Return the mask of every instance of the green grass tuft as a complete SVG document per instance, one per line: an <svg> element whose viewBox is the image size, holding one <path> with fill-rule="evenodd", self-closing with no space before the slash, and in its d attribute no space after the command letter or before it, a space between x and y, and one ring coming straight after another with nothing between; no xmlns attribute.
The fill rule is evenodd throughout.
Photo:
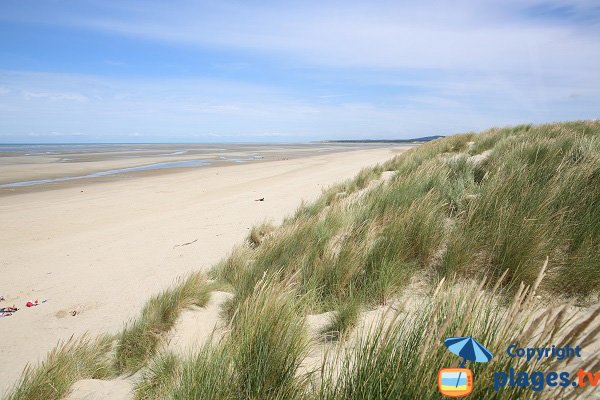
<svg viewBox="0 0 600 400"><path fill-rule="evenodd" d="M84 337L77 339L73 338L50 351L43 362L36 366L28 366L24 371L20 379L6 397L5 400L58 400L67 394L72 384L81 379L101 379L111 377L114 373L110 355L113 342L113 337L103 336L93 340Z"/></svg>
<svg viewBox="0 0 600 400"><path fill-rule="evenodd" d="M123 372L134 372L140 369L155 353L161 340L161 335L171 329L180 313L185 308L193 305L204 306L209 301L212 288L206 281L203 275L199 273L194 273L178 284L151 298L145 306L140 317L124 329L120 335L116 351L116 359L115 363L118 371Z"/></svg>
<svg viewBox="0 0 600 400"><path fill-rule="evenodd" d="M149 363L147 367L144 371L141 379L135 384L135 400L159 400L168 398L177 381L180 377L181 373L180 367L181 361L174 353L162 353L153 358Z"/></svg>
<svg viewBox="0 0 600 400"><path fill-rule="evenodd" d="M327 324L321 329L320 333L326 341L333 341L338 340L344 337L352 331L358 321L360 309L358 302L354 301L347 301L349 302L342 303L338 309L332 314Z"/></svg>

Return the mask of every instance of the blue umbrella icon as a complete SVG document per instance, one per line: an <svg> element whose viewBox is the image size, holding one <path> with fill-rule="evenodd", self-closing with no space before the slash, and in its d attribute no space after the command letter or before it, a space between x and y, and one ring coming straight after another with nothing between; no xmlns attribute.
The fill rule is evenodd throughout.
<svg viewBox="0 0 600 400"><path fill-rule="evenodd" d="M449 337L444 340L444 343L448 350L457 355L463 358L458 368L464 368L466 361L480 362L482 363L489 362L494 355L482 345L470 336L466 337ZM459 377L457 381L457 386L461 375L459 372Z"/></svg>

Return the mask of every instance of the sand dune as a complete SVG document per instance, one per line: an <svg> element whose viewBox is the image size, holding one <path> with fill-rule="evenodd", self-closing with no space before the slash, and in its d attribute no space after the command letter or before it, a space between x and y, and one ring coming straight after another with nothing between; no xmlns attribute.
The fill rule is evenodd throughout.
<svg viewBox="0 0 600 400"><path fill-rule="evenodd" d="M235 243L243 239L252 225L267 219L277 222L295 210L302 200L315 199L323 187L353 176L363 167L385 161L401 148L395 147L353 151L277 161L199 169L91 184L82 182L54 190L25 192L0 198L2 229L0 268L2 275L0 294L7 299L2 305L16 305L21 308L15 315L0 319L0 392L16 380L26 363L38 361L60 340L85 333L116 332L129 319L136 316L148 297L172 283L175 278L190 271L207 268L226 254ZM34 308L24 308L26 301L36 299L49 301ZM253 201L264 196L264 202Z"/></svg>

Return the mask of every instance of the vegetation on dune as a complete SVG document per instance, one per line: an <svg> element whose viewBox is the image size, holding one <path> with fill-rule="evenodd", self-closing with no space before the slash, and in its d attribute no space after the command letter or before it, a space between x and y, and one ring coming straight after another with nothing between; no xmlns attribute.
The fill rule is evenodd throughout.
<svg viewBox="0 0 600 400"><path fill-rule="evenodd" d="M493 376L495 371L508 371L510 367L520 372L568 370L575 374L579 366L572 365L567 367L568 360L553 363L547 359L536 359L526 362L522 359L512 359L502 355L509 343L517 343L522 346L550 346L557 343L572 343L590 322L590 317L578 316L569 325L565 323L565 307L541 313L539 308L534 305L535 287L522 286L509 304L503 306L496 290L482 291L482 285L472 281L465 283L441 283L433 296L417 306L411 313L395 316L391 322L383 320L359 340L357 344L333 356L322 372L323 378L317 392L313 394L313 398L325 400L346 399L439 399L440 395L435 384L440 367L455 367L458 359L441 344L445 337L471 335L482 341L496 356L488 363L469 363L467 367L473 370L477 381L471 397L481 399L527 399L540 398L540 394L527 388L507 386L494 391ZM561 388L547 388L544 398L563 398L568 392L557 393ZM586 359L590 366L600 361L596 354ZM573 396L585 395L582 390ZM595 333L588 340L596 340Z"/></svg>
<svg viewBox="0 0 600 400"><path fill-rule="evenodd" d="M266 274L278 274L282 280L294 276L299 294L309 296L313 310L328 311L347 301L380 305L400 290L414 272L423 271L433 278L458 274L466 277L488 275L498 277L508 269L507 285L517 287L519 282L534 283L538 261L550 256L550 274L544 289L558 294L575 295L582 297L597 295L600 285L600 211L600 122L592 121L535 126L525 125L512 128L494 129L481 134L456 135L419 146L377 167L363 170L355 179L330 188L314 203L302 206L296 213L259 245L239 247L213 271L215 276L232 284L236 295L230 306L230 314L250 293L256 282ZM388 184L376 183L383 171L394 171L394 176Z"/></svg>
<svg viewBox="0 0 600 400"><path fill-rule="evenodd" d="M324 340L329 341L338 340L350 333L357 323L358 322L360 309L358 303L353 301L348 301L348 302L341 304L337 309L330 317L328 323L322 328L320 332Z"/></svg>
<svg viewBox="0 0 600 400"><path fill-rule="evenodd" d="M158 349L163 334L170 330L183 309L192 305L202 306L207 303L214 285L207 282L203 274L195 273L182 280L172 287L151 298L145 306L139 318L124 328L120 334L115 336L103 336L92 341L87 338L72 339L65 344L59 345L47 355L45 361L34 367L30 366L26 369L21 378L6 398L14 400L61 399L75 381L83 379L104 379L114 377L122 373L132 373L145 366Z"/></svg>
<svg viewBox="0 0 600 400"><path fill-rule="evenodd" d="M76 379L144 370L135 390L137 399L177 398L248 399L330 399L439 398L433 382L440 367L454 365L456 360L440 344L445 336L473 335L497 353L510 341L526 345L532 336L536 347L578 340L591 346L600 327L595 318L568 320L574 310L567 305L542 312L535 305L535 295L571 299L583 305L598 301L600 282L600 121L586 121L535 126L527 125L447 137L416 147L378 166L362 170L356 178L329 188L314 203L304 204L278 228L266 223L252 229L246 242L238 246L210 272L217 282L208 284L198 273L150 300L138 318L113 340L65 346L51 353L45 363L27 372L8 399L59 398ZM346 339L360 321L362 309L382 306L397 299L416 273L437 290L421 303L401 308L402 313L384 320L350 346L343 340L315 372L300 367L311 346L303 321L306 314L333 311L329 322L320 332L323 339ZM220 343L208 343L195 354L183 358L159 352L162 334L172 328L181 310L191 304L205 305L215 285L228 286L235 294L223 309L229 328ZM521 388L492 389L492 371L510 368L506 357L471 366L479 380L473 395L477 398L527 398L533 393ZM535 361L524 365L512 359L511 367L532 371L558 367ZM540 280L540 265L545 258L547 263Z"/></svg>
<svg viewBox="0 0 600 400"><path fill-rule="evenodd" d="M167 398L171 392L174 385L175 380L184 373L181 367L181 360L175 354L168 352L157 354L149 363L147 367L143 372L142 379L135 385L135 400L159 400ZM209 359L209 355L199 351L198 356L204 360Z"/></svg>
<svg viewBox="0 0 600 400"><path fill-rule="evenodd" d="M183 361L177 369L171 365L172 356L160 356L149 369L150 371L138 385L137 399L145 399L170 398L164 394L169 392L174 399L201 399L208 398L217 400L232 399L296 399L303 398L306 384L305 380L297 377L296 373L307 352L308 343L302 310L302 299L297 297L290 288L267 279L259 281L252 295L247 298L234 315L229 333L221 343L215 345L207 344L198 353Z"/></svg>
<svg viewBox="0 0 600 400"><path fill-rule="evenodd" d="M116 367L119 372L135 372L145 365L150 357L156 353L162 334L169 331L174 325L181 311L187 307L194 305L203 306L209 301L212 288L206 281L203 275L199 273L194 273L176 285L151 298L143 309L140 317L124 329L118 339L116 350Z"/></svg>
<svg viewBox="0 0 600 400"><path fill-rule="evenodd" d="M471 335L483 342L496 356L491 362L483 364L469 363L477 379L472 397L490 399L520 398L525 399L540 398L540 393L524 388L507 386L494 390L493 373L513 368L518 372L569 370L573 375L581 365L565 360L544 359L538 360L511 359L502 355L509 343L539 347L576 342L588 346L597 345L598 317L600 308L589 314L575 313L570 305L545 309L535 300L546 269L542 267L533 286L521 284L510 301L505 302L506 294L500 284L507 274L500 277L489 290L485 281L441 281L430 296L401 312L389 310L376 324L353 342L344 342L341 347L334 347L316 372L300 372L300 362L306 354L307 344L298 310L298 300L289 289L267 281L260 281L255 294L247 298L240 310L244 316L220 344L205 344L199 352L175 365L152 367L139 386L138 399L291 399L320 400L353 399L437 399L440 395L435 385L427 382L436 382L439 368L456 366L458 357L448 352L442 344L444 337ZM569 392L569 388L547 388L542 398L576 398L589 394L584 389ZM587 366L598 365L600 358L596 355L588 355L585 360ZM159 363L166 364L161 356Z"/></svg>
<svg viewBox="0 0 600 400"><path fill-rule="evenodd" d="M58 346L50 352L42 363L35 367L28 366L22 374L21 378L10 393L6 396L6 400L36 400L40 399L51 400L61 399L69 390L72 384L78 380L90 378L101 379L110 377L115 373L110 355L113 339L106 335L93 340L85 337L71 340Z"/></svg>
<svg viewBox="0 0 600 400"><path fill-rule="evenodd" d="M262 242L276 227L270 223L266 222L256 226L253 226L247 238L247 242L250 247L255 248L259 246Z"/></svg>

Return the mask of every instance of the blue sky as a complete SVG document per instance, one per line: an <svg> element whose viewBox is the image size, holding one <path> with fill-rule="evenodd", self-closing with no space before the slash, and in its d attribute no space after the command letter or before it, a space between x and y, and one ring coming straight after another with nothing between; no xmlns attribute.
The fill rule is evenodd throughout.
<svg viewBox="0 0 600 400"><path fill-rule="evenodd" d="M290 142L343 138L405 138L437 134L448 134L518 123L599 118L600 105L600 5L596 0L540 1L351 1L189 1L1 0L0 5L0 142Z"/></svg>

